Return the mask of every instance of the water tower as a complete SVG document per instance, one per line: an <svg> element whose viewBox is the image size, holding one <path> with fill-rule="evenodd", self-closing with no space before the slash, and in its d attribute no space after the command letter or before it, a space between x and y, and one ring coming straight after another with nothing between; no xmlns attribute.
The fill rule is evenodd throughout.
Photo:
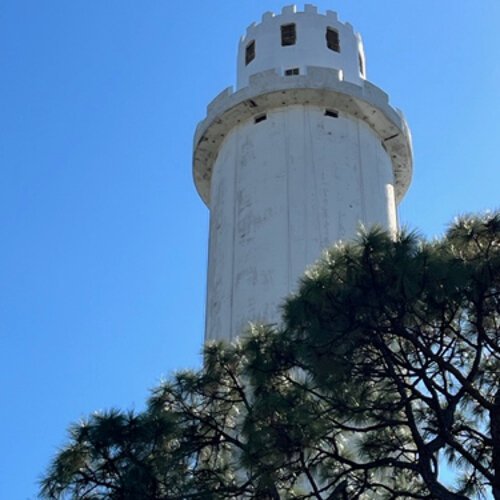
<svg viewBox="0 0 500 500"><path fill-rule="evenodd" d="M265 12L260 23L249 26L238 47L237 89L227 88L208 105L206 118L198 125L195 135L193 169L197 190L210 210L210 228L205 339L232 339L243 333L249 321L272 323L279 322L279 306L287 295L296 289L298 280L307 267L319 258L323 250L338 241L353 238L362 223L366 228L376 224L392 231L397 229L397 206L410 184L412 168L411 137L403 115L389 104L387 94L366 79L366 60L361 38L348 23L341 23L334 12L319 13L314 5L306 5L300 13L294 6L285 7L279 15Z"/></svg>

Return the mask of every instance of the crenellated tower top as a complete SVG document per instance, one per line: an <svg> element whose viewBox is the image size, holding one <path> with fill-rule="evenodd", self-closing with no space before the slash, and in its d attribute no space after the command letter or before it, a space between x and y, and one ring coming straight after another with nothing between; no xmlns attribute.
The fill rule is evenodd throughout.
<svg viewBox="0 0 500 500"><path fill-rule="evenodd" d="M238 54L237 89L246 87L252 75L268 70L273 70L279 74L303 74L307 66L321 67L335 69L341 72L343 80L360 85L366 77L365 57L361 37L350 24L340 22L335 12L329 10L324 14L320 14L314 5L306 4L303 11L298 11L294 5L284 7L279 15L268 11L263 15L260 23L254 23L247 28L246 33L240 40Z"/></svg>
<svg viewBox="0 0 500 500"><path fill-rule="evenodd" d="M196 186L203 200L209 205L213 169L221 146L230 132L245 122L261 118L268 112L297 105L313 106L329 110L336 114L365 122L378 136L393 165L395 199L397 203L401 200L409 186L412 174L412 148L410 131L401 112L390 105L387 94L366 79L365 56L361 36L355 32L351 24L339 21L336 13L329 10L323 15L314 5L306 4L303 11L298 11L294 5L284 7L279 15L268 11L262 17L261 22L251 24L239 41L238 58L237 86L226 88L208 105L206 118L198 124L194 140L193 174Z"/></svg>

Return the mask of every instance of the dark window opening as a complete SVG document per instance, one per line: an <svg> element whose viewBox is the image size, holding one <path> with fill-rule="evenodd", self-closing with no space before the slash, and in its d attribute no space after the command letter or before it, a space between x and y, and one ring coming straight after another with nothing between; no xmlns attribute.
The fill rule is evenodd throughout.
<svg viewBox="0 0 500 500"><path fill-rule="evenodd" d="M339 35L337 31L331 28L327 28L326 34L326 38L327 46L330 50L337 52L340 52L340 46Z"/></svg>
<svg viewBox="0 0 500 500"><path fill-rule="evenodd" d="M397 133L384 139L385 143L386 142L395 138L398 137L399 134Z"/></svg>
<svg viewBox="0 0 500 500"><path fill-rule="evenodd" d="M254 120L255 125L256 124L261 122L267 119L267 115L265 114L261 114L263 115L256 116Z"/></svg>
<svg viewBox="0 0 500 500"><path fill-rule="evenodd" d="M283 46L287 46L294 45L296 42L296 25L294 24L287 24L281 26L281 45Z"/></svg>
<svg viewBox="0 0 500 500"><path fill-rule="evenodd" d="M245 64L248 65L255 57L255 41L251 41L246 47L245 58Z"/></svg>
<svg viewBox="0 0 500 500"><path fill-rule="evenodd" d="M338 111L329 109L326 109L324 114L325 116L334 118L338 118Z"/></svg>
<svg viewBox="0 0 500 500"><path fill-rule="evenodd" d="M289 76L298 75L300 74L300 72L299 68L292 68L285 70L285 76Z"/></svg>
<svg viewBox="0 0 500 500"><path fill-rule="evenodd" d="M361 55L361 53L358 53L359 70L361 75L364 76L364 64L363 59Z"/></svg>

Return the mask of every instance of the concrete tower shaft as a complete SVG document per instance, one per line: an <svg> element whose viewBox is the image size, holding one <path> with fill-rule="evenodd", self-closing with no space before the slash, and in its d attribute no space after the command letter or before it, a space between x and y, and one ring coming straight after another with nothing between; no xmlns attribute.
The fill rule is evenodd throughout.
<svg viewBox="0 0 500 500"><path fill-rule="evenodd" d="M210 209L210 231L206 323L206 338L229 340L241 334L249 321L275 322L279 320L279 307L284 297L294 290L301 275L321 254L322 250L340 240L353 237L361 224L368 226L376 224L391 230L397 229L396 203L402 198L410 183L412 164L411 139L404 117L389 105L387 94L364 79L364 56L360 38L350 27L339 22L334 13L318 14L314 7L306 6L304 12L295 12L295 7L285 7L281 15L264 14L262 23L250 26L240 44L238 59L238 90L226 89L208 106L207 117L197 127L194 146L194 178L199 193Z"/></svg>

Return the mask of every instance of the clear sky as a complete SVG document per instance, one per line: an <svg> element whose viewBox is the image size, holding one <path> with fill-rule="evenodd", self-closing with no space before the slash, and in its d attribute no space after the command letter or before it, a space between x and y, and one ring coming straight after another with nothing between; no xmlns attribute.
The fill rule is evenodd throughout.
<svg viewBox="0 0 500 500"><path fill-rule="evenodd" d="M0 15L0 498L8 500L35 498L38 478L57 449L65 442L67 425L96 410L113 407L142 409L149 389L175 369L199 366L203 334L208 212L195 192L191 175L192 136L197 122L204 117L206 104L222 89L234 83L237 41L247 26L267 10L278 12L286 2L246 0L147 0L1 0ZM456 214L500 207L500 173L498 155L500 139L500 2L496 0L334 0L315 2L321 10L333 9L364 36L368 79L389 93L392 104L404 110L413 134L415 156L413 185L400 208L401 221L429 236L439 235Z"/></svg>

